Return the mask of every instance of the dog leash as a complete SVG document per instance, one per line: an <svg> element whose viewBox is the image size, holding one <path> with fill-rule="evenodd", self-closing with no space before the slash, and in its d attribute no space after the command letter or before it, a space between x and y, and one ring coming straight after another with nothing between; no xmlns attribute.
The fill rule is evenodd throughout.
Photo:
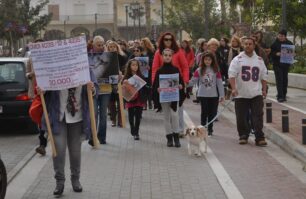
<svg viewBox="0 0 306 199"><path fill-rule="evenodd" d="M203 127L208 128L208 126L212 123L220 116L222 112L224 112L225 109L229 106L232 101L234 101L235 98L231 98L224 106L224 108L216 114L216 116Z"/></svg>

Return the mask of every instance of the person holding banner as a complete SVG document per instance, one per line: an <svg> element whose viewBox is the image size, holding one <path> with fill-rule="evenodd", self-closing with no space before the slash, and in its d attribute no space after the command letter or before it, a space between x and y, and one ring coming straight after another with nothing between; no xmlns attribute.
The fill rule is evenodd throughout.
<svg viewBox="0 0 306 199"><path fill-rule="evenodd" d="M173 34L169 32L165 32L160 38L158 44L158 49L155 53L153 61L152 70L152 82L154 83L156 73L158 69L162 66L163 66L163 57L162 53L165 48L170 48L173 52L172 62L173 66L177 67L181 76L182 76L185 85L187 85L189 81L189 67L183 51L184 50L180 49ZM184 121L183 106L179 106L179 131L182 136L184 135Z"/></svg>
<svg viewBox="0 0 306 199"><path fill-rule="evenodd" d="M113 67L118 67L119 72L119 76L116 76L118 77L117 82L112 82L112 90L110 99L109 106L110 117L112 122L112 126L115 127L117 125L119 126L117 127L122 127L121 114L119 98L118 91L118 83L120 78L119 77L124 69L124 65L126 64L127 60L127 58L125 54L121 49L120 47L116 42L108 40L106 46L106 52L113 52L117 54L118 62L118 66L110 66ZM116 124L117 122L118 120L118 124Z"/></svg>
<svg viewBox="0 0 306 199"><path fill-rule="evenodd" d="M98 136L100 144L104 144L106 143L106 139L107 115L107 107L109 103L111 90L111 85L109 84L105 84L99 83L99 88L98 97L94 100L96 112L99 113L99 122L97 122L98 126ZM99 65L99 61L98 57L103 54L104 50L104 39L102 36L96 35L93 39L92 47L88 53L88 57L90 68L94 70L95 65ZM94 146L94 144L91 136L89 136L88 144L92 146ZM98 79L97 75L95 78Z"/></svg>
<svg viewBox="0 0 306 199"><path fill-rule="evenodd" d="M85 85L58 91L42 91L38 86L37 89L38 94L43 92L45 97L46 105L53 130L53 134L57 156L53 158L53 165L55 173L56 187L53 194L58 196L62 194L64 190L65 178L65 172L66 148L68 147L70 163L71 177L71 181L72 187L75 192L82 192L82 187L79 180L80 179L81 157L81 147L82 139L81 139L83 132L89 134L91 133L90 126L90 119L87 90L90 89L95 96L96 91L95 86L96 80L93 74L91 72L91 81ZM41 124L46 127L44 117Z"/></svg>
<svg viewBox="0 0 306 199"><path fill-rule="evenodd" d="M289 67L290 67L292 63L283 63L281 60L281 50L283 45L289 45L293 46L293 43L286 38L287 34L287 30L281 30L278 34L277 38L271 47L271 53L273 65L273 69L274 71L277 89L277 101L281 103L287 101L286 94L287 96L288 79L288 75Z"/></svg>
<svg viewBox="0 0 306 199"><path fill-rule="evenodd" d="M143 56L148 57L149 59L149 66L150 68L148 74L148 78L146 78L147 82L147 86L149 89L149 91L147 92L151 93L152 92L151 88L152 86L151 81L152 71L152 67L155 50L154 46L151 42L149 38L146 37L141 39L141 46L143 49ZM152 95L150 94L148 96L148 103L149 109L151 109L153 108L152 103Z"/></svg>
<svg viewBox="0 0 306 199"><path fill-rule="evenodd" d="M127 101L125 105L128 110L128 116L131 130L131 134L134 138L134 140L139 140L139 128L142 116L143 106L144 108L147 99L147 95L146 86L143 86L135 95L132 99L133 100ZM144 78L140 70L140 66L139 61L135 60L137 59L133 59L128 62L123 80L123 84L127 84L129 83L128 79L135 75L139 77L144 80Z"/></svg>
<svg viewBox="0 0 306 199"><path fill-rule="evenodd" d="M164 121L166 133L167 143L167 147L172 147L174 142L174 147L180 147L181 145L179 139L180 126L179 125L179 107L181 107L185 98L184 87L184 82L182 77L180 74L179 69L172 64L173 51L167 48L162 51L163 59L163 64L156 72L154 77L155 77L152 89L153 89L153 100L158 112L162 110L164 115ZM165 74L177 74L179 77L179 97L178 101L174 101L161 103L160 94L161 90L160 77ZM175 84L173 81L168 84Z"/></svg>

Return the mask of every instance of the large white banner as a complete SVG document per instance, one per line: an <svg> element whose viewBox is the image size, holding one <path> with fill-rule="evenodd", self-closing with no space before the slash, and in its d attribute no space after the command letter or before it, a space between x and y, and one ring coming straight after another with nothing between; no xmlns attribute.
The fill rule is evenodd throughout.
<svg viewBox="0 0 306 199"><path fill-rule="evenodd" d="M38 43L33 43L28 45L31 52L31 56L33 64L34 71L36 76L37 84L41 89L45 91L50 90L61 90L76 87L88 83L90 80L89 66L87 52L87 44L85 36L78 37L62 40L57 40Z"/></svg>

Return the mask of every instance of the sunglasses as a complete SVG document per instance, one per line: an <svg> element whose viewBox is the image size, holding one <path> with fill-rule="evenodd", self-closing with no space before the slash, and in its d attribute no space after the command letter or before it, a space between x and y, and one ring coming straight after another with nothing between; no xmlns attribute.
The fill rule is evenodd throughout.
<svg viewBox="0 0 306 199"><path fill-rule="evenodd" d="M164 41L172 41L172 38L164 38Z"/></svg>
<svg viewBox="0 0 306 199"><path fill-rule="evenodd" d="M140 50L134 50L134 52L140 52Z"/></svg>

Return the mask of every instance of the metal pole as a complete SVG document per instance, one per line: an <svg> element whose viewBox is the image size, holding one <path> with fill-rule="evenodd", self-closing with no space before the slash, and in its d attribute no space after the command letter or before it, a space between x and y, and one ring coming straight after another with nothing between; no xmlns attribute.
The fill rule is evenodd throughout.
<svg viewBox="0 0 306 199"><path fill-rule="evenodd" d="M287 15L286 17L287 13L287 4L286 0L282 0L282 21L281 28L283 29L287 29L287 19L286 21Z"/></svg>
<svg viewBox="0 0 306 199"><path fill-rule="evenodd" d="M268 123L272 123L272 104L273 103L269 102L267 103L266 104L266 122Z"/></svg>
<svg viewBox="0 0 306 199"><path fill-rule="evenodd" d="M302 119L302 144L305 145L306 145L306 119Z"/></svg>
<svg viewBox="0 0 306 199"><path fill-rule="evenodd" d="M161 13L162 27L162 31L164 31L164 0L161 0Z"/></svg>
<svg viewBox="0 0 306 199"><path fill-rule="evenodd" d="M289 131L289 111L287 110L282 110L282 132L284 133L288 133Z"/></svg>
<svg viewBox="0 0 306 199"><path fill-rule="evenodd" d="M97 29L97 13L95 13L95 32Z"/></svg>
<svg viewBox="0 0 306 199"><path fill-rule="evenodd" d="M126 18L126 25L128 28L128 5L125 6Z"/></svg>

